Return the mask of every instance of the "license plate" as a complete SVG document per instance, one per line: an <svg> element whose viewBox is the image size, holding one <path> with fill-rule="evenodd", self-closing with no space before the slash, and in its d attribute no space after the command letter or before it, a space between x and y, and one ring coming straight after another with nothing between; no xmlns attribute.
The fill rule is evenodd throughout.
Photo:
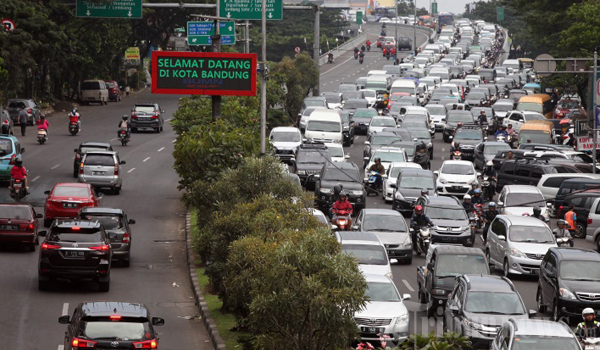
<svg viewBox="0 0 600 350"><path fill-rule="evenodd" d="M65 253L65 257L68 258L84 258L85 256L85 252L83 251L66 251Z"/></svg>
<svg viewBox="0 0 600 350"><path fill-rule="evenodd" d="M361 331L364 333L371 333L375 334L384 333L384 328L372 327L361 327Z"/></svg>
<svg viewBox="0 0 600 350"><path fill-rule="evenodd" d="M14 186L16 188L21 188L22 187L22 183L15 183Z"/></svg>
<svg viewBox="0 0 600 350"><path fill-rule="evenodd" d="M105 175L106 172L102 171L94 171L93 170L92 175Z"/></svg>
<svg viewBox="0 0 600 350"><path fill-rule="evenodd" d="M459 191L462 190L462 187L454 186L453 187L452 185L451 190L455 191Z"/></svg>
<svg viewBox="0 0 600 350"><path fill-rule="evenodd" d="M4 225L0 225L0 230L10 231L14 231L19 230L19 226L17 225L12 225L2 224Z"/></svg>
<svg viewBox="0 0 600 350"><path fill-rule="evenodd" d="M63 208L77 208L78 206L78 204L76 203L63 203Z"/></svg>

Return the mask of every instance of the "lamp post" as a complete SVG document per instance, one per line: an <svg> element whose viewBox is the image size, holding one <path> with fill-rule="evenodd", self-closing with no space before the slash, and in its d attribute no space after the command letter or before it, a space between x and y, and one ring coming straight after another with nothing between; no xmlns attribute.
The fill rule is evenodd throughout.
<svg viewBox="0 0 600 350"><path fill-rule="evenodd" d="M413 32L413 44L414 52L415 58L417 54L416 37L417 18L417 7L416 0L413 0L414 8L414 13Z"/></svg>

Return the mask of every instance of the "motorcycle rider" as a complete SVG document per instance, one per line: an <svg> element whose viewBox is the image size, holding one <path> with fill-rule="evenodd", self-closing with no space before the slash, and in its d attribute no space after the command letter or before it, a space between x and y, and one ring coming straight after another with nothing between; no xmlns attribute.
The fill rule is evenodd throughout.
<svg viewBox="0 0 600 350"><path fill-rule="evenodd" d="M373 171L378 173L377 179L376 180L375 185L377 189L380 189L382 184L382 176L385 172L385 168L381 163L381 159L379 158L375 158L375 163L369 167L368 171L370 172Z"/></svg>
<svg viewBox="0 0 600 350"><path fill-rule="evenodd" d="M552 231L556 238L568 238L570 247L573 247L574 245L573 239L569 231L566 227L566 222L561 219L557 221L557 228L556 228Z"/></svg>
<svg viewBox="0 0 600 350"><path fill-rule="evenodd" d="M582 312L582 316L584 321L578 324L575 332L577 339L581 342L588 338L595 338L600 337L600 323L595 320L595 313L594 309L590 308L585 308Z"/></svg>
<svg viewBox="0 0 600 350"><path fill-rule="evenodd" d="M359 56L360 59L364 60L365 53L363 52L365 51L360 51Z"/></svg>
<svg viewBox="0 0 600 350"><path fill-rule="evenodd" d="M23 166L23 162L21 158L17 158L13 167L12 167L10 172L11 176L11 181L10 186L11 192L13 188L13 184L14 180L18 179L23 180L27 194L29 194L29 191L27 175L27 171Z"/></svg>
<svg viewBox="0 0 600 350"><path fill-rule="evenodd" d="M371 41L369 39L366 41L366 45L369 50L371 46Z"/></svg>
<svg viewBox="0 0 600 350"><path fill-rule="evenodd" d="M339 211L344 211L348 212L348 218L349 220L348 227L352 227L352 219L351 217L353 210L352 204L348 200L348 193L346 190L342 190L339 195L338 199L333 205L331 209L331 217L336 216Z"/></svg>
<svg viewBox="0 0 600 350"><path fill-rule="evenodd" d="M473 204L471 202L471 197L469 194L465 194L463 198L463 202L462 203L463 207L468 215L472 213L475 213L475 209Z"/></svg>
<svg viewBox="0 0 600 350"><path fill-rule="evenodd" d="M508 126L506 130L507 135L512 136L516 135L515 134L515 131L512 126L512 124L508 124Z"/></svg>
<svg viewBox="0 0 600 350"><path fill-rule="evenodd" d="M472 185L472 187L468 192L469 195L473 197L474 195L475 190L477 190L479 186L480 185L476 182L475 181Z"/></svg>
<svg viewBox="0 0 600 350"><path fill-rule="evenodd" d="M129 137L130 135L131 124L130 123L128 120L128 115L124 115L123 114L122 119L119 123L118 128L119 128L118 137L121 130L125 130L126 132L126 136Z"/></svg>
<svg viewBox="0 0 600 350"><path fill-rule="evenodd" d="M484 176L488 176L489 178L490 186L490 190L492 194L492 197L495 192L496 188L496 184L495 182L497 178L497 172L495 168L494 167L493 161L489 160L486 164L482 172L482 177Z"/></svg>
<svg viewBox="0 0 600 350"><path fill-rule="evenodd" d="M497 138L500 136L502 136L506 138L508 136L507 132L502 125L499 125L497 130L494 135L496 139Z"/></svg>
<svg viewBox="0 0 600 350"><path fill-rule="evenodd" d="M50 125L48 121L43 114L38 121L37 123L38 125L38 131L40 130L44 130L46 133L47 138L49 134L48 132L48 129Z"/></svg>
<svg viewBox="0 0 600 350"><path fill-rule="evenodd" d="M421 197L423 197L427 198L428 194L429 194L429 190L425 188L424 187L421 191Z"/></svg>
<svg viewBox="0 0 600 350"><path fill-rule="evenodd" d="M334 63L334 56L332 52L330 51L328 54L328 62L330 63Z"/></svg>
<svg viewBox="0 0 600 350"><path fill-rule="evenodd" d="M417 233L421 227L426 226L432 226L433 224L430 218L425 215L423 211L423 207L420 205L415 205L414 212L411 218L410 227L412 230L411 236L412 234L413 250L416 243L416 237Z"/></svg>
<svg viewBox="0 0 600 350"><path fill-rule="evenodd" d="M77 123L79 129L81 132L81 117L76 108L75 107L69 115L69 119L71 123Z"/></svg>
<svg viewBox="0 0 600 350"><path fill-rule="evenodd" d="M487 118L486 114L484 110L482 110L481 109L480 114L478 117L478 122L483 128L483 126L488 124Z"/></svg>
<svg viewBox="0 0 600 350"><path fill-rule="evenodd" d="M357 47L355 47L354 52L355 58L357 57L359 52L359 48Z"/></svg>
<svg viewBox="0 0 600 350"><path fill-rule="evenodd" d="M485 224L485 226L483 230L483 238L484 242L487 242L487 234L491 223L495 218L498 214L498 211L496 211L496 205L493 201L488 204L488 211L484 212L482 216L484 220Z"/></svg>
<svg viewBox="0 0 600 350"><path fill-rule="evenodd" d="M539 206L535 206L533 209L533 214L530 216L536 218L544 222L546 222L546 221L545 217L541 215L541 209Z"/></svg>
<svg viewBox="0 0 600 350"><path fill-rule="evenodd" d="M394 62L396 62L397 56L397 51L395 47L395 46L391 48L391 55Z"/></svg>
<svg viewBox="0 0 600 350"><path fill-rule="evenodd" d="M366 51L366 48L364 44L361 46L361 50L362 52Z"/></svg>

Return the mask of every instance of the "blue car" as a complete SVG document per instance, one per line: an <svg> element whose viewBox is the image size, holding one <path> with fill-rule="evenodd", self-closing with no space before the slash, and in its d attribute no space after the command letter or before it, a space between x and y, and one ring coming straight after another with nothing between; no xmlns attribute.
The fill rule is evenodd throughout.
<svg viewBox="0 0 600 350"><path fill-rule="evenodd" d="M26 150L20 146L19 140L15 137L10 135L2 135L0 138L0 181L9 181L11 177L10 174L11 169L14 164L16 159Z"/></svg>

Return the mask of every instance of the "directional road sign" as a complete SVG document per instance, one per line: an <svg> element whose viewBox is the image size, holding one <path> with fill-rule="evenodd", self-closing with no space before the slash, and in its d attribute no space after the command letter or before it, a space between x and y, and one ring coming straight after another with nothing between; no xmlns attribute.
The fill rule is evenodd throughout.
<svg viewBox="0 0 600 350"><path fill-rule="evenodd" d="M94 18L114 18L137 19L142 18L142 0L118 0L99 2L94 2L87 0L77 0L76 5L76 13L77 17Z"/></svg>
<svg viewBox="0 0 600 350"><path fill-rule="evenodd" d="M262 20L262 0L218 0L218 16L234 19L243 20ZM267 10L266 12L267 20L282 20L283 14L283 0L266 0Z"/></svg>
<svg viewBox="0 0 600 350"><path fill-rule="evenodd" d="M214 33L214 22L205 21L201 22L195 21L189 21L187 24L187 29L188 45L211 45L212 43L211 37ZM226 45L231 45L235 44L235 26L234 22L220 22L219 25L221 37L221 44Z"/></svg>

